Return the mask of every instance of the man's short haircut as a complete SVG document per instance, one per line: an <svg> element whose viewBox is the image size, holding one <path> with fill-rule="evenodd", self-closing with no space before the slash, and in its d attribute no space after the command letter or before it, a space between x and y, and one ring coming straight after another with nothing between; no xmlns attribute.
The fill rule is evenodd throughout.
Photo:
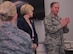
<svg viewBox="0 0 73 54"><path fill-rule="evenodd" d="M52 2L50 5L51 9L52 8L54 4L59 4L59 2Z"/></svg>

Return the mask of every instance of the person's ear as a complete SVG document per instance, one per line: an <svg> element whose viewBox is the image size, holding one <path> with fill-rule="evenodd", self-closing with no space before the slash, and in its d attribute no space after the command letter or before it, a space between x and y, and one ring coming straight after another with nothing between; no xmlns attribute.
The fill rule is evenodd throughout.
<svg viewBox="0 0 73 54"><path fill-rule="evenodd" d="M17 19L18 14L14 14L16 15L12 18Z"/></svg>

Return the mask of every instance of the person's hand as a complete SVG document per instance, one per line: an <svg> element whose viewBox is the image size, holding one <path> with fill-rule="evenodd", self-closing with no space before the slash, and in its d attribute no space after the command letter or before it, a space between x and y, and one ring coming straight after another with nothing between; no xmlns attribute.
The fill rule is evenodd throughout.
<svg viewBox="0 0 73 54"><path fill-rule="evenodd" d="M33 46L34 50L38 47L37 44L34 43Z"/></svg>
<svg viewBox="0 0 73 54"><path fill-rule="evenodd" d="M65 19L61 19L60 22L62 26L63 27L67 25L67 23Z"/></svg>
<svg viewBox="0 0 73 54"><path fill-rule="evenodd" d="M61 19L60 21L62 26L65 27L63 26L68 26L66 25L70 22L70 18L66 17L65 19Z"/></svg>
<svg viewBox="0 0 73 54"><path fill-rule="evenodd" d="M70 18L66 17L65 20L67 23L67 24L70 23Z"/></svg>

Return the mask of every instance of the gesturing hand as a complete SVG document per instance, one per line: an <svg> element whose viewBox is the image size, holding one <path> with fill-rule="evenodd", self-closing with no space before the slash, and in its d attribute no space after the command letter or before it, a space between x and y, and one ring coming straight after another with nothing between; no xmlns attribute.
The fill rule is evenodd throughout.
<svg viewBox="0 0 73 54"><path fill-rule="evenodd" d="M70 22L70 18L66 17L65 19L61 19L60 21L62 26L65 27L63 26L68 26L66 25Z"/></svg>

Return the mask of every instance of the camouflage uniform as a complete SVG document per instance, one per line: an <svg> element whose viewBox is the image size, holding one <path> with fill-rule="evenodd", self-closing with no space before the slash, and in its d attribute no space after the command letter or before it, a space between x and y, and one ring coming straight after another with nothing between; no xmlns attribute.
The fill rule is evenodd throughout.
<svg viewBox="0 0 73 54"><path fill-rule="evenodd" d="M5 23L1 23L0 26L0 54L33 54L33 51L31 39L29 35L21 30L18 29L17 26L14 25L9 22L3 22Z"/></svg>
<svg viewBox="0 0 73 54"><path fill-rule="evenodd" d="M45 42L45 46L47 50L47 54L65 54L64 50L63 41L64 41L63 38L63 31L62 27L60 23L60 19L62 19L58 16L56 16L51 13L50 12L49 16L45 17L44 21L45 25L45 29L46 33L45 36L46 34Z"/></svg>

